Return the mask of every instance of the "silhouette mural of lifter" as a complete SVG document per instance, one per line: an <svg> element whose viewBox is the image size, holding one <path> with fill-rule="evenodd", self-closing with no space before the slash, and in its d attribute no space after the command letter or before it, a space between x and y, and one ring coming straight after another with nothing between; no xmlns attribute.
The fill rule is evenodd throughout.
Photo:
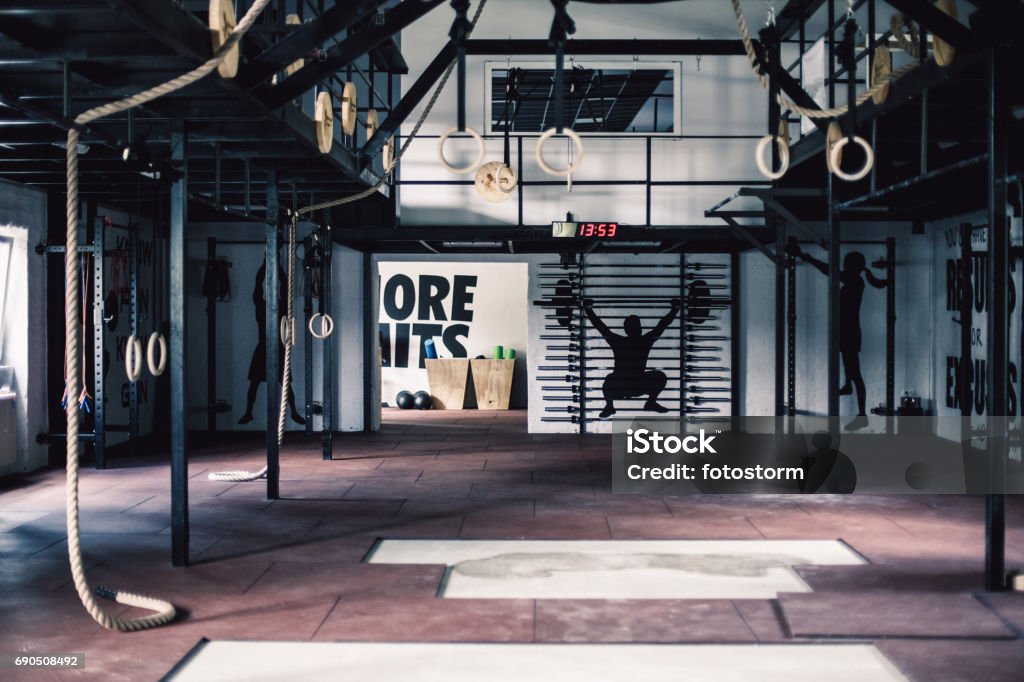
<svg viewBox="0 0 1024 682"><path fill-rule="evenodd" d="M584 310L588 318L613 351L614 369L605 379L602 389L606 402L598 417L605 418L615 414L614 400L647 396L647 400L642 410L665 413L670 410L658 403L656 399L666 386L667 376L661 371L647 369L647 361L653 345L674 320L681 308L679 299L672 299L670 312L662 318L654 328L645 334L639 317L635 315L626 316L623 324L625 335L615 334L593 311L593 299L584 299Z"/></svg>
<svg viewBox="0 0 1024 682"><path fill-rule="evenodd" d="M849 431L858 430L868 425L866 414L866 389L860 366L860 357L862 337L860 318L861 304L865 287L865 280L875 288L882 289L887 286L887 280L876 277L868 268L864 255L857 251L846 253L840 274L839 337L839 348L844 370L845 382L839 390L839 395L849 395L856 392L858 414L845 428ZM828 264L802 251L795 242L791 242L787 249L792 257L802 259L827 277L829 270Z"/></svg>

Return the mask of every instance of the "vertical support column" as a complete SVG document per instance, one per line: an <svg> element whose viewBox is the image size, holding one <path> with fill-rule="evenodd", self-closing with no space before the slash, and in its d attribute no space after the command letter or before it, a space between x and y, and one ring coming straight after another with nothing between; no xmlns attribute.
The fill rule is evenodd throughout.
<svg viewBox="0 0 1024 682"><path fill-rule="evenodd" d="M650 226L652 222L652 137L646 136L646 171L645 194L645 225Z"/></svg>
<svg viewBox="0 0 1024 682"><path fill-rule="evenodd" d="M796 350L797 314L797 271L795 259L787 256L786 263L787 281L786 285L787 307L786 319L787 327L786 335L787 355L787 402L790 432L795 432L796 401ZM787 236L787 242L796 242L796 238Z"/></svg>
<svg viewBox="0 0 1024 682"><path fill-rule="evenodd" d="M780 417L786 414L787 408L785 402L786 370L786 263L785 251L786 245L786 233L785 222L771 213L767 218L768 222L774 226L776 232L775 255L775 280L774 379L774 416Z"/></svg>
<svg viewBox="0 0 1024 682"><path fill-rule="evenodd" d="M106 469L105 450L105 399L103 366L104 334L104 303L103 299L104 283L105 223L101 218L98 222L93 214L89 217L96 225L95 229L92 276L93 356L93 386L94 448L96 469ZM82 292L83 298L89 295L88 286ZM77 401L78 396L68 398Z"/></svg>
<svg viewBox="0 0 1024 682"><path fill-rule="evenodd" d="M830 172L827 183L827 222L829 238L828 247L828 261L829 265L828 280L828 382L827 413L837 428L829 428L834 435L838 434L839 398L839 347L840 303L839 296L840 274L840 253L841 233L840 216L835 209L833 201L833 176ZM834 439L833 448L839 443Z"/></svg>
<svg viewBox="0 0 1024 682"><path fill-rule="evenodd" d="M311 233L302 242L304 250L304 262L301 268L303 280L302 286L303 298L303 330L302 335L304 342L304 415L306 422L303 430L307 436L312 436L314 432L313 350L313 336L308 331L310 319L314 313L312 292L313 286L311 279L312 271L306 267L305 262L313 262L311 258L315 242L315 233Z"/></svg>
<svg viewBox="0 0 1024 682"><path fill-rule="evenodd" d="M1006 179L1008 170L1007 151L1010 141L1008 134L1008 105L1007 94L1010 85L1007 72L1009 57L1000 47L993 47L989 55L987 92L988 130L987 193L989 234L988 253L990 275L988 279L988 347L989 395L988 413L995 423L987 441L989 469L988 476L989 493L986 499L985 534L985 590L990 591L1004 590L1006 586L1005 567L1005 497L1003 493L1006 470L1006 437L1004 417L1007 413L1008 399L1008 334L1007 289L1009 266L1008 254L1007 199Z"/></svg>
<svg viewBox="0 0 1024 682"><path fill-rule="evenodd" d="M276 171L270 170L267 175L266 194L266 242L264 291L266 310L265 344L266 350L267 421L266 432L267 470L267 499L279 499L279 448L277 438L277 429L280 404L280 391L281 369L279 362L280 326L279 300L281 283L279 276L279 216L280 210Z"/></svg>
<svg viewBox="0 0 1024 682"><path fill-rule="evenodd" d="M172 182L170 191L169 270L170 337L169 342L171 394L170 398L172 562L174 566L188 566L189 560L187 425L185 349L187 345L186 328L186 298L187 246L185 234L187 220L188 174L186 149L187 133L183 122L177 121L173 124L171 136L171 160L181 169L181 175Z"/></svg>
<svg viewBox="0 0 1024 682"><path fill-rule="evenodd" d="M335 388L335 376L333 358L333 333L322 341L322 427L321 437L324 461L333 459L333 400ZM320 312L325 315L334 315L331 311L332 265L333 238L331 232L331 228L328 224L323 227L321 242L323 248Z"/></svg>
<svg viewBox="0 0 1024 682"><path fill-rule="evenodd" d="M138 314L138 230L135 226L129 225L127 247L129 252L128 256L129 268L129 294L130 334L137 337L139 333ZM129 382L128 386L129 394L129 435L131 452L135 455L139 433L138 387L136 382ZM151 313L150 318L154 319Z"/></svg>
<svg viewBox="0 0 1024 682"><path fill-rule="evenodd" d="M895 368L896 300L895 238L889 237L886 241L886 390L885 398L886 402L886 434L892 435L894 428L894 417L896 409L895 384Z"/></svg>
<svg viewBox="0 0 1024 682"><path fill-rule="evenodd" d="M211 433L216 432L217 396L217 385L216 381L217 371L216 346L217 333L216 326L216 293L212 287L207 293L207 306L206 310L207 320L206 348L207 362L207 430ZM211 274L211 269L215 264L217 248L217 239L211 236L207 241L207 276Z"/></svg>
<svg viewBox="0 0 1024 682"><path fill-rule="evenodd" d="M378 353L377 331L379 326L373 315L374 308L372 272L373 270L372 253L363 251L363 343L363 360L364 386L363 397L364 431L369 432L373 430L374 423L373 416L375 409L374 403L376 379L376 368L379 362Z"/></svg>

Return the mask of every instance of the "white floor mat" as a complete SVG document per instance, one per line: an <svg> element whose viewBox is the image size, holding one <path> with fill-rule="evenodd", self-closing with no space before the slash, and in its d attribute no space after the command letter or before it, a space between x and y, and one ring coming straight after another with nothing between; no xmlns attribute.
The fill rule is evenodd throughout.
<svg viewBox="0 0 1024 682"><path fill-rule="evenodd" d="M867 644L721 645L595 645L525 644L236 642L219 641L203 643L166 678L178 682L280 682L284 680L366 680L433 682L513 682L526 681L591 682L598 680L717 682L865 682L892 682L906 680L874 646Z"/></svg>
<svg viewBox="0 0 1024 682"><path fill-rule="evenodd" d="M441 595L447 598L619 599L772 599L780 592L807 592L812 591L791 567L798 565L858 565L866 562L843 542L832 540L771 540L563 541L389 540L382 540L369 558L369 564L444 564L451 567Z"/></svg>

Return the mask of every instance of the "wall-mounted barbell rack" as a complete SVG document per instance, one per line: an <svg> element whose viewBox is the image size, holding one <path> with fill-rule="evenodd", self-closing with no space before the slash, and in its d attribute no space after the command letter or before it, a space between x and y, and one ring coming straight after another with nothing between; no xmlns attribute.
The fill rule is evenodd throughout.
<svg viewBox="0 0 1024 682"><path fill-rule="evenodd" d="M731 334L734 326L733 288L734 260L727 255L703 254L698 262L680 254L677 264L663 259L646 264L616 264L593 262L583 253L566 262L540 264L540 287L543 298L535 303L544 309L544 328L539 338L545 342L545 354L538 368L537 380L541 388L545 422L561 422L577 424L581 433L587 431L587 424L602 420L598 415L604 406L603 381L613 368L613 354L585 314L583 302L592 299L595 312L613 331L620 334L624 318L632 313L638 317L647 332L670 311L673 298L681 301L681 310L651 349L647 369L663 371L668 380L657 401L676 415L718 415L736 412L738 395L734 378L735 352ZM647 396L615 399L617 417L653 414L640 409ZM626 294L623 289L644 292Z"/></svg>

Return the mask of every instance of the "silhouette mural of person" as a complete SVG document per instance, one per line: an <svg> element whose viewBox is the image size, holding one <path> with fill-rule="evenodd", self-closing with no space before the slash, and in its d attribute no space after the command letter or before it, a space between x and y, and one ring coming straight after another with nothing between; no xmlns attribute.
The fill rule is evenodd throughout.
<svg viewBox="0 0 1024 682"><path fill-rule="evenodd" d="M667 376L661 371L647 369L647 361L653 345L676 317L681 307L679 299L672 299L670 312L662 318L651 331L644 334L640 318L635 315L626 316L623 324L625 335L615 334L594 312L592 299L584 299L584 310L588 318L613 351L614 361L613 371L606 376L602 389L606 402L598 417L605 418L615 414L614 400L647 396L647 400L642 410L666 414L668 409L657 402L657 398L666 386Z"/></svg>
<svg viewBox="0 0 1024 682"><path fill-rule="evenodd" d="M265 290L266 264L264 261L257 273L252 297L258 329L257 344L251 359L247 377L249 381L246 410L238 423L247 424L253 420L253 410L260 384L266 382L266 331L267 327ZM278 309L282 317L287 308L286 274L280 269L279 274L279 300ZM292 420L301 425L305 425L305 419L296 411L294 391L289 385L288 398ZM284 344L278 344L280 370L283 375L284 361Z"/></svg>
<svg viewBox="0 0 1024 682"><path fill-rule="evenodd" d="M845 381L839 391L839 395L857 394L858 415L844 427L849 431L855 431L867 426L866 408L866 387L861 371L859 355L862 343L860 310L866 282L881 290L887 286L887 280L878 278L868 269L865 256L857 250L846 254L840 274L839 309L839 349L844 369ZM827 277L829 269L828 264L802 251L795 242L790 242L789 251L791 256L800 258L814 267Z"/></svg>

